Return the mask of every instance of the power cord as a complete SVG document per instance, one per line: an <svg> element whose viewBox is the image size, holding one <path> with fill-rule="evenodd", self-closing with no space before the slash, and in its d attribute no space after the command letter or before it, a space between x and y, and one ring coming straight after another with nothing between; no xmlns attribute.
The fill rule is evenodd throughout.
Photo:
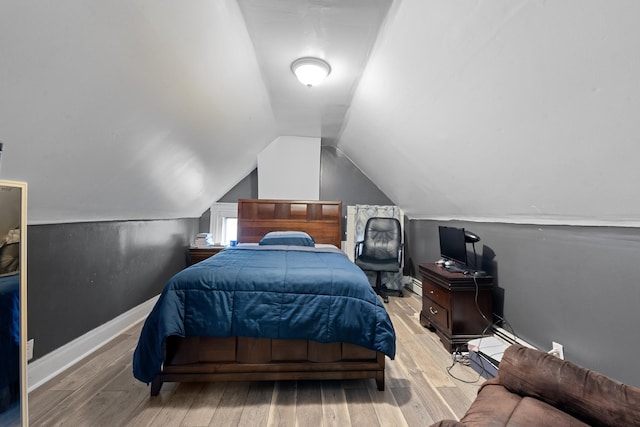
<svg viewBox="0 0 640 427"><path fill-rule="evenodd" d="M481 343L483 338L487 333L489 331L494 329L500 323L501 326L511 333L512 337L508 340L516 343L519 338L510 323L503 317L494 313L491 315L499 319L499 322L493 322L489 320L481 310L478 302L479 292L479 284L476 277L474 275L475 293L474 300L476 308L481 317L487 322L487 326L482 331L479 343ZM472 381L462 379L454 375L451 371L456 364L459 363L465 366L471 366L471 360L468 354L464 354L457 349L452 354L452 364L446 368L448 375L461 382L472 384L477 383L484 374L492 375L485 364L489 362L480 357L478 359L478 364L481 369L476 379ZM488 355L487 356L492 359L500 353Z"/></svg>
<svg viewBox="0 0 640 427"><path fill-rule="evenodd" d="M479 306L478 300L479 294L479 285L475 276L473 278L475 286L475 293L474 302L477 310L483 319L487 322L487 326L483 329L482 334L483 336L486 335L487 331L492 330L497 326L501 326L506 329L508 329L507 332L510 332L512 336L509 340L512 343L516 343L519 338L510 323L503 317L493 312L492 311L492 316L498 318L501 322L493 322L488 319L487 318L482 311Z"/></svg>
<svg viewBox="0 0 640 427"><path fill-rule="evenodd" d="M469 384L474 384L478 382L482 376L482 373L478 373L477 379L473 380L466 380L458 377L451 372L451 371L456 364L459 363L465 366L470 366L471 362L470 358L468 354L464 354L457 349L452 353L452 364L446 368L448 375L458 381Z"/></svg>

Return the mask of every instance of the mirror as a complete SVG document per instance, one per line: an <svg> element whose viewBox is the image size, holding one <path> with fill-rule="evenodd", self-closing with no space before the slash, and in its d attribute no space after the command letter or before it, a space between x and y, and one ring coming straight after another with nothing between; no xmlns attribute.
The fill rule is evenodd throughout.
<svg viewBox="0 0 640 427"><path fill-rule="evenodd" d="M27 414L28 410L27 402L26 365L26 201L26 183L0 180L0 426L28 426Z"/></svg>

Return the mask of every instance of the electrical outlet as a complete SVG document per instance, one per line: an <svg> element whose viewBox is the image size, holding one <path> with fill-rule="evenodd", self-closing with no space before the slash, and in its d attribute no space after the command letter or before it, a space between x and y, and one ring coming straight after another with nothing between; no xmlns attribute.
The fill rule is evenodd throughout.
<svg viewBox="0 0 640 427"><path fill-rule="evenodd" d="M34 343L34 339L31 339L27 341L27 346L26 350L27 354L27 361L31 360L33 357Z"/></svg>
<svg viewBox="0 0 640 427"><path fill-rule="evenodd" d="M563 360L564 360L564 356L563 345L560 344L556 342L552 342L552 349L549 353Z"/></svg>

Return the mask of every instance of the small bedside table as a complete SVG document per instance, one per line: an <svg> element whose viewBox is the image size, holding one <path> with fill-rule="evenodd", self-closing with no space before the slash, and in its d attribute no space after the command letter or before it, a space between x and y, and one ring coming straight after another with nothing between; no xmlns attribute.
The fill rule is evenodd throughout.
<svg viewBox="0 0 640 427"><path fill-rule="evenodd" d="M210 257L216 254L222 250L226 246L211 246L209 247L190 247L188 250L189 257L188 258L188 266L193 265Z"/></svg>

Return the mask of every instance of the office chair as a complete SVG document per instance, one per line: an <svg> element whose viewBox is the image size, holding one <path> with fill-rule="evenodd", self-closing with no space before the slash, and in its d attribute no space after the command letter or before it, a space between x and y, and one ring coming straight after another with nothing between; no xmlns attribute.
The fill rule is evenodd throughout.
<svg viewBox="0 0 640 427"><path fill-rule="evenodd" d="M397 293L401 298L403 294L401 290L391 289L381 283L382 272L398 272L401 266L402 256L401 227L398 219L392 218L372 217L367 220L363 240L356 243L355 254L355 264L359 266L363 271L371 271L376 272L376 280L375 289L376 293L382 297L384 302L388 303L388 293Z"/></svg>

